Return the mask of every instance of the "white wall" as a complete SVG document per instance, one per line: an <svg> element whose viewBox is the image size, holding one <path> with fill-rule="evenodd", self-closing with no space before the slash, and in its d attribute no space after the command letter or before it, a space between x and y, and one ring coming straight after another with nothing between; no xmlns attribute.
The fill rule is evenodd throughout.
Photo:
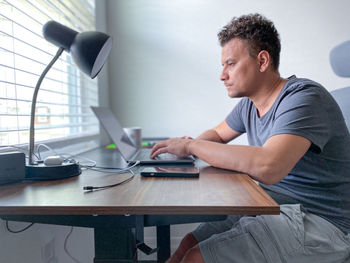
<svg viewBox="0 0 350 263"><path fill-rule="evenodd" d="M64 250L64 243L67 236L70 231L71 227L54 225L36 224L31 227L24 232L15 234L7 231L5 225L5 221L0 220L0 263L16 263L20 262L33 263L58 263L62 262L66 263L75 262L72 258L70 258ZM93 262L94 252L94 248L93 229L74 227L73 231L67 241L67 251L79 262L86 263ZM13 222L9 222L9 225L12 230L19 230L25 228L30 223Z"/></svg>
<svg viewBox="0 0 350 263"><path fill-rule="evenodd" d="M142 126L144 136L178 136L187 135L196 136L206 129L210 128L222 121L239 99L228 99L224 86L218 80L221 68L220 55L221 50L215 34L234 16L256 12L262 13L274 22L280 33L282 44L280 72L283 78L295 74L300 77L312 78L331 90L349 85L350 80L337 78L331 70L328 57L330 49L341 42L350 39L349 23L350 1L346 0L307 0L282 1L278 0L252 0L248 1L230 0L178 0L174 1L152 0L137 0L119 1L107 0L107 30L114 38L114 45L109 61L110 105L124 126Z"/></svg>
<svg viewBox="0 0 350 263"><path fill-rule="evenodd" d="M313 79L321 83L329 90L350 86L350 79L341 79L332 72L329 62L329 52L336 45L350 38L349 23L350 0L330 0L303 0L286 1L276 0L178 0L174 1L154 0L136 0L120 1L106 0L107 31L114 37L114 44L108 64L109 68L110 98L109 104L124 126L142 126L144 136L180 136L184 135L197 136L203 131L214 126L224 119L239 99L228 99L224 86L219 79L221 68L221 50L216 36L220 29L235 16L258 12L263 14L274 22L280 34L282 47L281 53L280 72L282 77L287 77L293 74ZM185 233L194 229L195 225L172 226L172 249L176 247ZM150 245L155 246L155 229L151 228L146 231L145 239ZM246 137L244 136L234 143L246 143ZM145 258L144 254L140 254L141 258Z"/></svg>

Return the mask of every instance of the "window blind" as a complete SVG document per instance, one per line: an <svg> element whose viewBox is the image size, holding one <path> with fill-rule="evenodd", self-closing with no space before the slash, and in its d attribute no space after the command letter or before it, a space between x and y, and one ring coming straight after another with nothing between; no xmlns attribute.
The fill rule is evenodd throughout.
<svg viewBox="0 0 350 263"><path fill-rule="evenodd" d="M29 142L30 109L33 92L37 81L43 70L56 53L58 48L46 41L42 35L42 27L48 20L54 20L79 32L84 31L95 30L95 4L93 0L0 0L0 145L24 144ZM68 53L64 52L48 73L41 85L37 101L35 124L35 142L60 139L78 136L90 135L98 133L98 124L89 107L98 104L98 89L97 80L92 80L78 70Z"/></svg>

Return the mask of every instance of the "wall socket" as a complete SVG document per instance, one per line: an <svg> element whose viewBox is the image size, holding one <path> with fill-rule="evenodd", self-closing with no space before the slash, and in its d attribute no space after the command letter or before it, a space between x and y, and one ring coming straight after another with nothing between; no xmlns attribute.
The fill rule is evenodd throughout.
<svg viewBox="0 0 350 263"><path fill-rule="evenodd" d="M43 246L41 248L41 258L43 263L57 263L58 261L55 255L55 238L52 238L50 241Z"/></svg>

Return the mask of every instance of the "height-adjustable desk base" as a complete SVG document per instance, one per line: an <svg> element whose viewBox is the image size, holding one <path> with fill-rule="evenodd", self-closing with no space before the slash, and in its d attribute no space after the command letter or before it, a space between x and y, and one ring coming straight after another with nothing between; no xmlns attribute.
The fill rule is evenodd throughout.
<svg viewBox="0 0 350 263"><path fill-rule="evenodd" d="M94 228L95 256L94 263L101 263L154 262L165 262L170 256L170 225L175 224L179 224L200 222L224 220L227 216L215 215L126 215L54 215L0 215L3 220L27 222L72 226ZM157 226L157 261L137 261L137 238L142 239L138 241L143 241L143 227Z"/></svg>

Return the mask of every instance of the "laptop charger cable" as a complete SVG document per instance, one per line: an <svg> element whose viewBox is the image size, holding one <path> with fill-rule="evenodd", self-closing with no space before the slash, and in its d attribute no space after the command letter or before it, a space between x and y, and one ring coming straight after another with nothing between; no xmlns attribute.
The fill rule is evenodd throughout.
<svg viewBox="0 0 350 263"><path fill-rule="evenodd" d="M86 191L103 190L109 188L124 184L131 181L134 178L135 174L131 169L132 169L140 164L139 160L132 165L132 166L124 168L112 168L104 167L101 169L99 169L95 167L83 167L88 169L100 172L104 172L109 173L118 174L122 173L126 171L129 171L132 175L128 178L120 182L113 184L106 185L100 186L85 186L84 185L83 190ZM110 170L117 170L117 172L113 171Z"/></svg>

